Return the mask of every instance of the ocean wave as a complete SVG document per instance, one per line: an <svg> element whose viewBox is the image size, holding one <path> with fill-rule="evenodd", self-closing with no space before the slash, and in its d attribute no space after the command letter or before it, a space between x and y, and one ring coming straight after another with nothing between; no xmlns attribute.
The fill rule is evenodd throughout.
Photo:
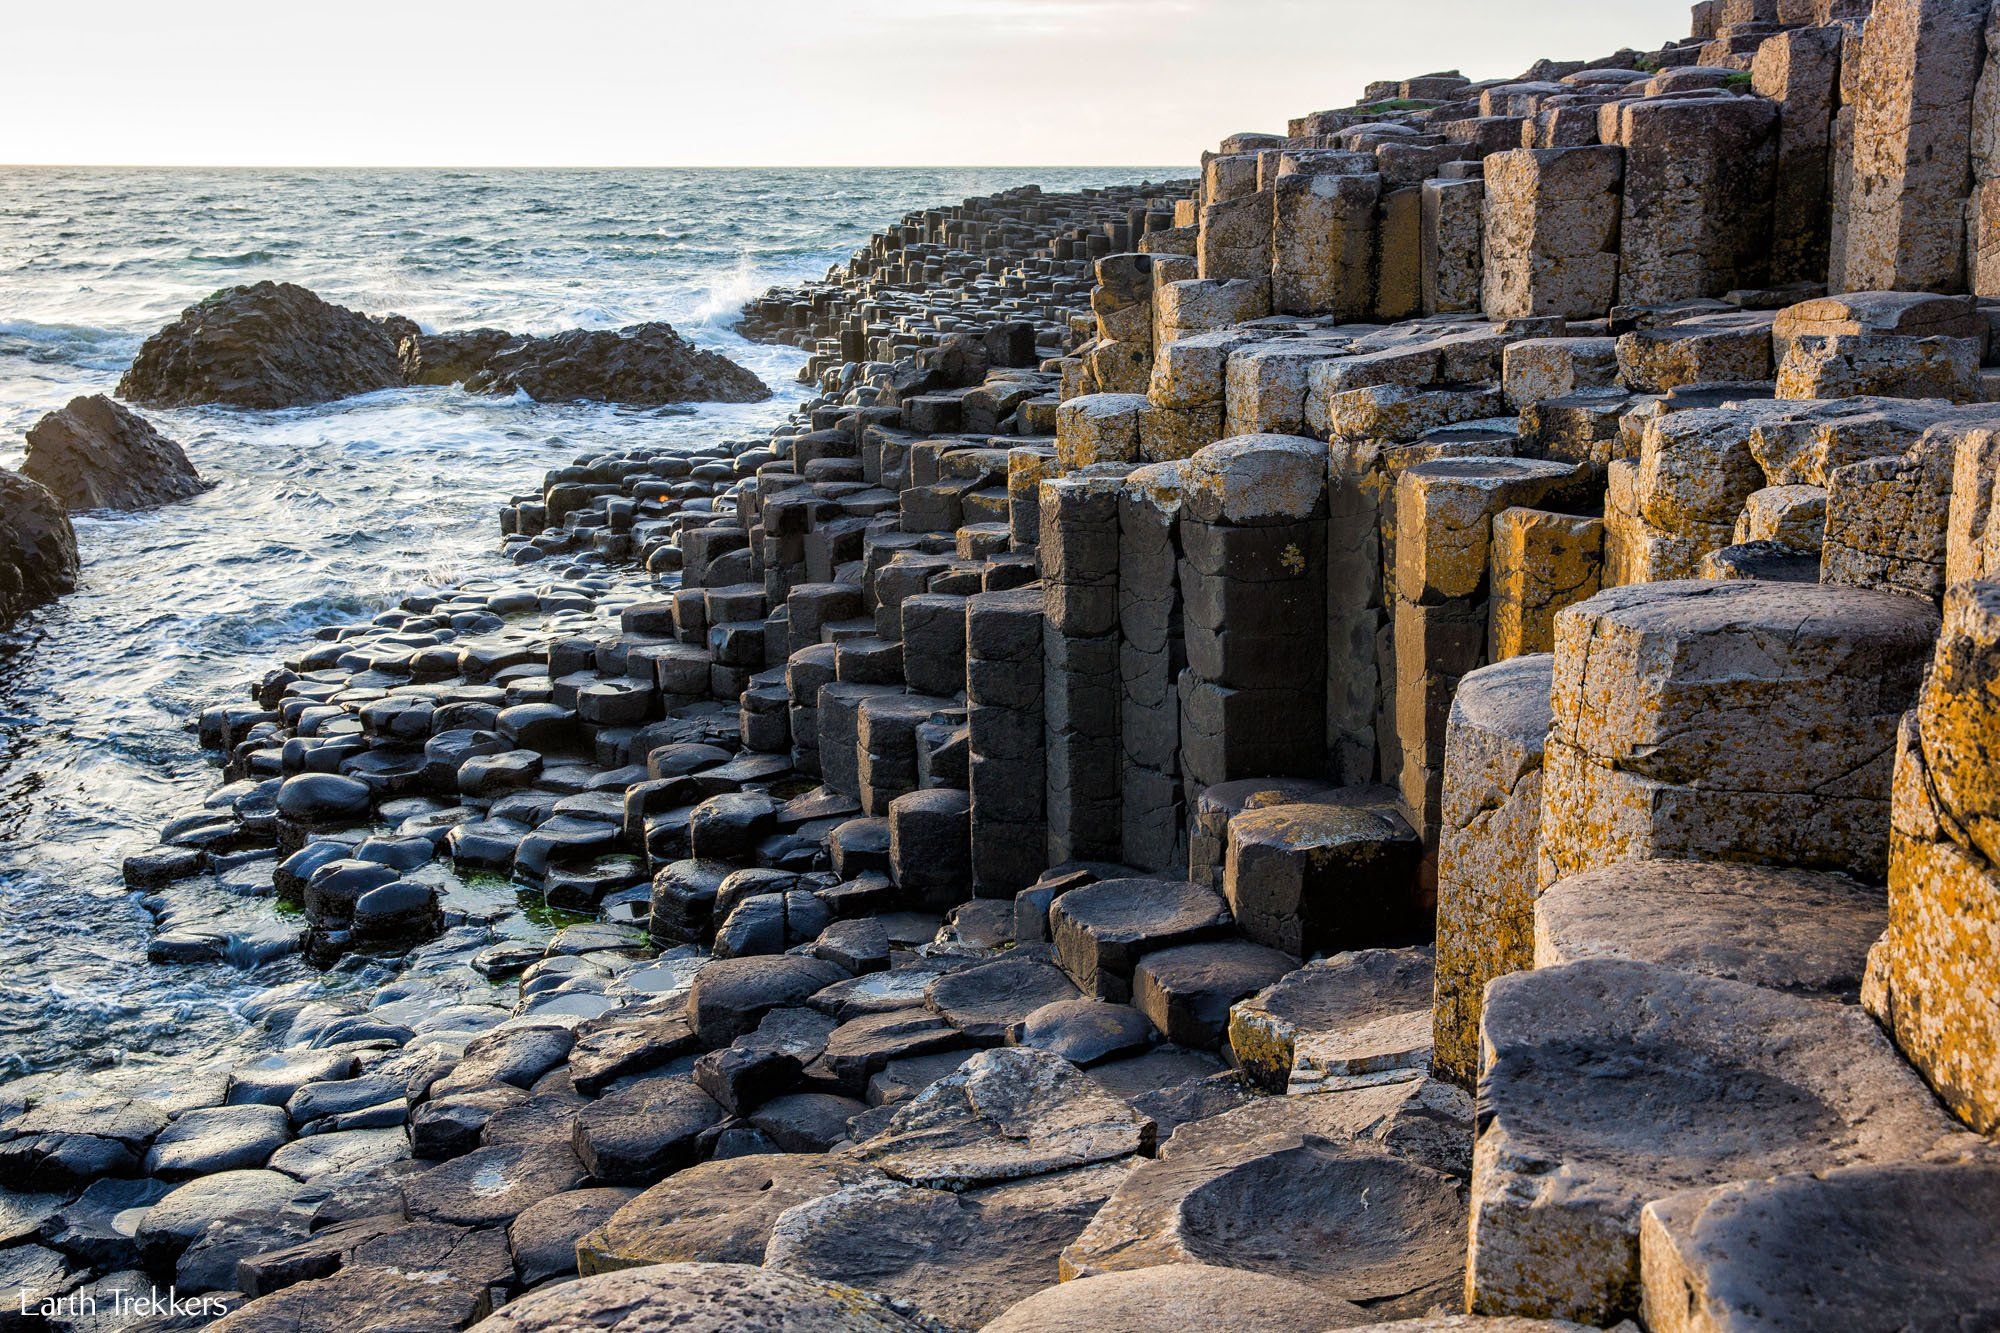
<svg viewBox="0 0 2000 1333"><path fill-rule="evenodd" d="M275 251L263 249L255 249L232 254L206 254L196 251L187 256L188 262L225 267L246 267L274 262L278 257Z"/></svg>

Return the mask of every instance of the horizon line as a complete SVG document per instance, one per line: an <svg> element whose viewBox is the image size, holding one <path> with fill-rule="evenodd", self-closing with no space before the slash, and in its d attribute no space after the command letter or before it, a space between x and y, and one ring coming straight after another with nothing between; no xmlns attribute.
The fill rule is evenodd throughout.
<svg viewBox="0 0 2000 1333"><path fill-rule="evenodd" d="M0 162L0 170L303 170L512 171L616 171L873 170L1196 170L1196 164L1076 163L849 163L827 164L793 163L678 164L640 163L598 164L364 163L286 163Z"/></svg>

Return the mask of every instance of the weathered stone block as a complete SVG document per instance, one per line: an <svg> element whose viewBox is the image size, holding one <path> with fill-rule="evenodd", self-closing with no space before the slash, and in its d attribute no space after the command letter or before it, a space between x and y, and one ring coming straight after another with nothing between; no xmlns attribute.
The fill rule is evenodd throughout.
<svg viewBox="0 0 2000 1333"><path fill-rule="evenodd" d="M1089 394L1063 402L1057 413L1057 460L1067 471L1105 462L1135 462L1139 456L1139 419L1148 402L1143 394L1119 393L1115 394Z"/></svg>
<svg viewBox="0 0 2000 1333"><path fill-rule="evenodd" d="M1271 285L1268 275L1258 277L1215 280L1205 278L1165 283L1155 287L1156 325L1154 343L1157 348L1177 340L1266 317L1271 313Z"/></svg>
<svg viewBox="0 0 2000 1333"><path fill-rule="evenodd" d="M1955 451L1952 432L1942 428L1929 433L1900 456L1880 457L1835 468L1828 478L1820 577L1829 584L1892 589L1935 600L1942 596L1947 558L1950 493Z"/></svg>
<svg viewBox="0 0 2000 1333"><path fill-rule="evenodd" d="M1269 280L1272 269L1273 201L1271 192L1259 190L1236 197L1211 201L1202 208L1196 252L1201 280Z"/></svg>
<svg viewBox="0 0 2000 1333"><path fill-rule="evenodd" d="M1459 180L1430 180L1422 184L1421 247L1422 308L1425 315L1479 311L1483 293L1485 181L1477 179Z"/></svg>
<svg viewBox="0 0 2000 1333"><path fill-rule="evenodd" d="M1984 54L1984 28L1989 6L1981 0L1886 0L1874 6L1863 35L1852 81L1843 73L1843 98L1853 104L1852 155L1845 181L1843 244L1835 254L1830 284L1835 291L1888 290L1951 291L1963 289L1965 254L1963 201L1970 191L1972 101Z"/></svg>
<svg viewBox="0 0 2000 1333"><path fill-rule="evenodd" d="M1453 700L1446 734L1436 913L1435 1067L1440 1076L1469 1089L1477 1081L1479 1019L1485 986L1495 978L1534 966L1533 917L1542 798L1543 753L1551 720L1552 655L1536 654L1482 668L1465 676Z"/></svg>
<svg viewBox="0 0 2000 1333"><path fill-rule="evenodd" d="M1859 998L1868 951L1882 931L1887 915L1883 891L1844 876L1773 867L1652 859L1619 865L1566 878L1546 888L1534 903L1534 967L1553 967L1590 958L1620 958L1851 1003Z"/></svg>
<svg viewBox="0 0 2000 1333"><path fill-rule="evenodd" d="M1760 43L1751 68L1753 91L1781 106L1776 135L1769 281L1776 285L1822 280L1828 265L1830 158L1843 30L1830 25L1777 32Z"/></svg>
<svg viewBox="0 0 2000 1333"><path fill-rule="evenodd" d="M1269 1091L1302 1093L1416 1079L1430 1068L1434 970L1431 949L1415 948L1355 950L1312 962L1231 1009L1228 1040L1233 1061L1252 1082Z"/></svg>
<svg viewBox="0 0 2000 1333"><path fill-rule="evenodd" d="M1620 198L1624 180L1624 150L1614 145L1555 149L1519 149L1486 158L1483 309L1490 319L1509 319L1552 314L1579 319L1599 317L1618 299Z"/></svg>
<svg viewBox="0 0 2000 1333"><path fill-rule="evenodd" d="M1621 860L1667 857L1746 860L1846 870L1863 878L1880 876L1889 762L1897 717L1914 697L1934 630L1931 609L1916 599L1858 589L1744 582L1670 582L1609 590L1559 615L1543 827L1543 883Z"/></svg>
<svg viewBox="0 0 2000 1333"><path fill-rule="evenodd" d="M1663 394L1684 386L1771 380L1773 369L1771 315L1753 314L1707 316L1678 323L1624 334L1616 342L1620 376L1626 386L1638 392Z"/></svg>
<svg viewBox="0 0 2000 1333"><path fill-rule="evenodd" d="M1416 867L1422 856L1422 840L1393 808L1311 804L1273 806L1237 816L1230 824L1223 888L1239 928L1254 941L1303 957L1319 952L1407 944L1426 933L1425 911L1417 886Z"/></svg>
<svg viewBox="0 0 2000 1333"><path fill-rule="evenodd" d="M1825 529L1826 493L1821 487L1795 485L1766 487L1748 496L1735 528L1735 543L1740 544L1761 541L1777 543L1802 552L1817 553L1823 542Z"/></svg>
<svg viewBox="0 0 2000 1333"><path fill-rule="evenodd" d="M1374 312L1377 211L1382 187L1380 175L1318 172L1300 172L1277 177L1271 189L1275 223L1270 271L1271 310L1281 314L1330 314L1342 319L1364 319Z"/></svg>
<svg viewBox="0 0 2000 1333"><path fill-rule="evenodd" d="M1457 458L1424 463L1404 471L1397 481L1397 595L1416 604L1484 596L1487 586L1494 516L1513 506L1532 505L1573 478L1573 468L1562 463L1516 458Z"/></svg>
<svg viewBox="0 0 2000 1333"><path fill-rule="evenodd" d="M1618 340L1610 337L1538 338L1509 343L1503 355L1503 383L1507 404L1518 412L1549 399L1560 398L1581 389L1614 387L1618 379Z"/></svg>
<svg viewBox="0 0 2000 1333"><path fill-rule="evenodd" d="M1783 1175L1769 1181L1743 1181L1648 1203L1640 1220L1641 1318L1657 1333L1732 1333L1757 1327L1774 1310L1818 1328L1865 1325L1888 1309L1907 1325L1950 1324L2000 1303L2000 1280L1984 1260L2000 1240L2000 1167L1971 1161L1860 1166Z"/></svg>
<svg viewBox="0 0 2000 1333"><path fill-rule="evenodd" d="M1554 645L1554 624L1557 613L1598 593L1602 580L1605 530L1603 519L1518 507L1503 510L1494 517L1490 569L1488 658L1496 663L1525 654L1550 652Z"/></svg>
<svg viewBox="0 0 2000 1333"><path fill-rule="evenodd" d="M1616 142L1625 149L1624 193L1620 235L1620 301L1635 304L1719 296L1734 289L1761 287L1768 279L1770 222L1779 106L1761 97L1713 96L1643 98L1618 105Z"/></svg>

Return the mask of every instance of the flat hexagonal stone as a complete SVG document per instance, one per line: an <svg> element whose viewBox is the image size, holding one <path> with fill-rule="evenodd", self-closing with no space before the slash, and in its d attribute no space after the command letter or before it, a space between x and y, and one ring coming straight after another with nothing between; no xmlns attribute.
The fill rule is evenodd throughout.
<svg viewBox="0 0 2000 1333"><path fill-rule="evenodd" d="M824 1073L847 1095L859 1096L865 1093L870 1078L896 1060L967 1048L973 1044L966 1035L930 1009L914 1007L861 1015L837 1026L829 1036L816 1073Z"/></svg>
<svg viewBox="0 0 2000 1333"><path fill-rule="evenodd" d="M240 1260L234 1277L246 1295L263 1296L348 1268L393 1269L474 1288L511 1281L513 1269L502 1233L492 1229L479 1230L425 1221L405 1222L399 1214L370 1215L324 1227L294 1244L249 1255Z"/></svg>
<svg viewBox="0 0 2000 1333"><path fill-rule="evenodd" d="M1013 1026L1044 1005L1077 997L1079 991L1062 969L1046 962L1026 959L1001 959L938 976L925 992L925 1004L971 1040L999 1042Z"/></svg>
<svg viewBox="0 0 2000 1333"><path fill-rule="evenodd" d="M468 1281L450 1273L385 1264L356 1263L325 1277L301 1282L243 1305L206 1328L224 1333L337 1333L366 1328L459 1329L478 1321L490 1308L490 1291L484 1281Z"/></svg>
<svg viewBox="0 0 2000 1333"><path fill-rule="evenodd" d="M1354 1326L1354 1333L1587 1333L1591 1326L1584 1323L1571 1323L1566 1319L1517 1319L1512 1315L1429 1315L1423 1319L1393 1319L1388 1323L1366 1323ZM1620 1329L1630 1329L1630 1323L1620 1323Z"/></svg>
<svg viewBox="0 0 2000 1333"><path fill-rule="evenodd" d="M1139 963L1133 979L1133 1004L1172 1042L1198 1048L1217 1048L1226 1037L1231 1006L1297 968L1297 960L1285 953L1244 939L1186 944L1149 953Z"/></svg>
<svg viewBox="0 0 2000 1333"><path fill-rule="evenodd" d="M1336 1089L1305 1096L1261 1097L1209 1117L1181 1124L1158 1148L1161 1159L1228 1145L1241 1146L1292 1135L1305 1135L1339 1144L1386 1151L1460 1178L1470 1178L1474 1101L1465 1091L1433 1077L1409 1081Z"/></svg>
<svg viewBox="0 0 2000 1333"><path fill-rule="evenodd" d="M1331 1081L1386 1080L1414 1077L1428 1069L1430 1063L1434 977L1432 951L1427 948L1353 951L1310 963L1231 1009L1228 1041L1237 1066L1269 1091L1306 1091Z"/></svg>
<svg viewBox="0 0 2000 1333"><path fill-rule="evenodd" d="M0 1249L0 1282L6 1292L10 1325L24 1329L47 1326L35 1308L76 1287L85 1275L71 1271L62 1254L39 1245L27 1244Z"/></svg>
<svg viewBox="0 0 2000 1333"><path fill-rule="evenodd" d="M1830 1330L1885 1326L1947 1329L1991 1326L2000 1313L2000 1162L1989 1160L1859 1167L1741 1182L1649 1203L1640 1228L1642 1313L1653 1330L1713 1330L1720 1333L1774 1328L1780 1313L1786 1326Z"/></svg>
<svg viewBox="0 0 2000 1333"><path fill-rule="evenodd" d="M696 1159L698 1139L723 1118L723 1109L705 1092L686 1077L664 1076L648 1079L613 1092L583 1108L576 1114L573 1143L576 1156L598 1182L610 1184L648 1184Z"/></svg>
<svg viewBox="0 0 2000 1333"><path fill-rule="evenodd" d="M524 1210L507 1228L508 1244L517 1279L525 1286L532 1286L552 1278L577 1272L577 1249L580 1238L599 1227L639 1193L633 1188L601 1187L566 1192L546 1198Z"/></svg>
<svg viewBox="0 0 2000 1333"><path fill-rule="evenodd" d="M685 1262L762 1264L773 1225L787 1209L853 1184L887 1178L873 1167L817 1154L760 1154L697 1164L642 1192L577 1242L578 1269L586 1275L651 1264Z"/></svg>
<svg viewBox="0 0 2000 1333"><path fill-rule="evenodd" d="M1659 860L1618 865L1564 879L1546 889L1535 904L1536 967L1547 967L1588 958L1623 958L1794 992L1827 995L1850 1002L1858 999L1869 950L1888 925L1885 892L1840 875L1753 865Z"/></svg>
<svg viewBox="0 0 2000 1333"><path fill-rule="evenodd" d="M1463 1276L1465 1181L1395 1154L1339 1144L1310 1135L1281 1135L1226 1142L1141 1164L1060 1258L1065 1279L1172 1263L1205 1263L1249 1270L1304 1283L1327 1295L1386 1314L1415 1314L1452 1299Z"/></svg>
<svg viewBox="0 0 2000 1333"><path fill-rule="evenodd" d="M704 1047L720 1047L751 1031L771 1009L803 1004L816 992L850 976L843 968L821 959L790 955L774 955L714 960L698 973L688 997L688 1015Z"/></svg>
<svg viewBox="0 0 2000 1333"><path fill-rule="evenodd" d="M874 1296L855 1289L762 1268L733 1264L671 1263L600 1275L544 1289L505 1306L484 1323L491 1333L589 1333L599 1330L629 1333L913 1333L919 1326L900 1316Z"/></svg>
<svg viewBox="0 0 2000 1333"><path fill-rule="evenodd" d="M1468 1291L1475 1308L1494 1313L1563 1318L1604 1325L1637 1313L1639 1216L1645 1204L1685 1190L1787 1172L1913 1159L1976 1140L1960 1131L1868 1016L1856 1008L1646 963L1596 959L1504 977L1489 985L1483 1017L1482 1129L1475 1150Z"/></svg>
<svg viewBox="0 0 2000 1333"><path fill-rule="evenodd" d="M1074 1239L1128 1173L1128 1164L1096 1165L962 1193L890 1182L856 1185L789 1209L774 1226L766 1260L771 1267L864 1288L905 1304L946 1328L976 1328L1057 1278L1049 1257Z"/></svg>
<svg viewBox="0 0 2000 1333"><path fill-rule="evenodd" d="M910 1183L957 1189L1108 1161L1151 1149L1155 1124L1103 1090L1067 1061L1044 1052L1007 1047L979 1054L899 1107L884 1131L857 1146L855 1155Z"/></svg>
<svg viewBox="0 0 2000 1333"><path fill-rule="evenodd" d="M652 1072L671 1061L699 1050L698 1040L683 1007L631 1017L606 1016L581 1028L567 1065L574 1088L586 1096L596 1096L614 1082L633 1075Z"/></svg>
<svg viewBox="0 0 2000 1333"><path fill-rule="evenodd" d="M501 1029L481 1035L468 1044L459 1062L428 1088L431 1097L479 1089L495 1082L525 1089L566 1059L575 1045L575 1035L563 1027L550 1025Z"/></svg>
<svg viewBox="0 0 2000 1333"><path fill-rule="evenodd" d="M1153 879L1110 879L1073 889L1057 898L1050 910L1051 933L1058 962L1083 993L1116 1002L1131 1000L1133 975L1141 957L1158 950L1217 937L1227 931L1230 919L1227 907L1219 893L1191 882Z"/></svg>
<svg viewBox="0 0 2000 1333"><path fill-rule="evenodd" d="M213 1174L183 1184L152 1205L141 1218L137 1234L141 1255L150 1266L170 1267L174 1258L215 1221L241 1213L281 1210L301 1189L299 1182L274 1170L235 1170Z"/></svg>
<svg viewBox="0 0 2000 1333"><path fill-rule="evenodd" d="M483 1147L405 1180L403 1186L408 1216L462 1226L503 1226L529 1207L543 1199L578 1188L586 1177L586 1170L566 1144L511 1144Z"/></svg>
<svg viewBox="0 0 2000 1333"><path fill-rule="evenodd" d="M253 1104L187 1110L161 1133L146 1156L146 1173L166 1179L183 1179L230 1169L254 1169L264 1166L272 1154L290 1138L290 1122L284 1108Z"/></svg>
<svg viewBox="0 0 2000 1333"><path fill-rule="evenodd" d="M10 1245L34 1236L42 1230L43 1225L62 1211L68 1198L62 1193L25 1194L0 1190L0 1246Z"/></svg>
<svg viewBox="0 0 2000 1333"><path fill-rule="evenodd" d="M167 1116L152 1102L94 1096L86 1098L45 1100L0 1125L0 1184L9 1188L40 1191L80 1187L103 1175L130 1175L139 1169L149 1141L167 1125Z"/></svg>
<svg viewBox="0 0 2000 1333"><path fill-rule="evenodd" d="M1045 1005L1026 1016L1013 1035L1014 1044L1044 1050L1085 1068L1119 1058L1140 1054L1157 1038L1152 1023L1134 1007L1079 997Z"/></svg>
<svg viewBox="0 0 2000 1333"><path fill-rule="evenodd" d="M141 1263L137 1229L148 1209L176 1186L150 1179L106 1178L94 1182L76 1198L67 1202L55 1195L57 1207L37 1229L23 1234L17 1239L39 1239L79 1261L100 1268L130 1267Z"/></svg>
<svg viewBox="0 0 2000 1333"><path fill-rule="evenodd" d="M984 1326L982 1333L1073 1333L1074 1329L1102 1333L1150 1333L1162 1329L1229 1329L1252 1333L1312 1333L1369 1322L1369 1313L1300 1282L1241 1269L1193 1263L1178 1263L1082 1278L1042 1289Z"/></svg>
<svg viewBox="0 0 2000 1333"><path fill-rule="evenodd" d="M363 1168L378 1168L410 1156L409 1140L399 1126L315 1134L295 1140L274 1152L268 1160L268 1167L302 1181Z"/></svg>

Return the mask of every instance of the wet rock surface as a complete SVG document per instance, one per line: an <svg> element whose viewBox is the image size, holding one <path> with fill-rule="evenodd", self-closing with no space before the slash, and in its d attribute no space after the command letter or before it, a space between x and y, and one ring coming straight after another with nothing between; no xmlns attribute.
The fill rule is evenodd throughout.
<svg viewBox="0 0 2000 1333"><path fill-rule="evenodd" d="M541 401L587 400L649 406L698 401L753 402L769 397L769 390L751 373L717 353L696 347L666 324L649 323L618 330L572 330L548 336L511 335L494 329L427 335L401 316L369 316L334 304L295 284L266 282L222 290L182 312L180 318L148 339L119 383L118 396L149 407L176 407L210 403L265 409L313 404L410 384L461 384L470 392L526 395ZM134 447L126 426L124 448Z"/></svg>
<svg viewBox="0 0 2000 1333"><path fill-rule="evenodd" d="M161 434L145 419L102 394L73 399L65 408L44 417L26 433L27 454L20 471L44 486L70 510L139 509L189 498L206 487L179 445Z"/></svg>
<svg viewBox="0 0 2000 1333"><path fill-rule="evenodd" d="M402 385L396 350L398 338L417 331L408 320L379 320L331 303L296 284L265 282L222 290L183 311L177 320L148 339L119 383L118 396L145 406L166 407L213 403L249 408L284 408L322 402Z"/></svg>
<svg viewBox="0 0 2000 1333"><path fill-rule="evenodd" d="M522 391L538 401L586 400L652 406L683 402L753 402L769 397L769 390L754 375L718 354L696 347L665 324L649 323L614 331L575 330L547 337L516 337L486 353L463 382L469 392L508 394Z"/></svg>
<svg viewBox="0 0 2000 1333"><path fill-rule="evenodd" d="M0 624L11 623L26 612L74 590L81 568L74 529L59 500L43 486L17 473L0 468Z"/></svg>

